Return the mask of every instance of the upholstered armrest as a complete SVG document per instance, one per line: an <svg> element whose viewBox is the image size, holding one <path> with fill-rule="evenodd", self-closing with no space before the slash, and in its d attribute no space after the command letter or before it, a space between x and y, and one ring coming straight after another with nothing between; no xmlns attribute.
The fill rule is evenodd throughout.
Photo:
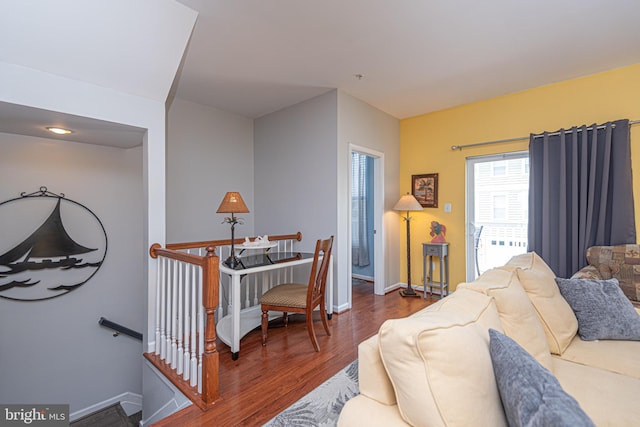
<svg viewBox="0 0 640 427"><path fill-rule="evenodd" d="M382 359L380 354L377 334L359 344L358 350L359 388L361 394L386 405L396 405L396 400L395 393L391 382L383 365Z"/></svg>
<svg viewBox="0 0 640 427"><path fill-rule="evenodd" d="M640 245L636 244L622 244L613 246L593 246L587 249L586 257L589 265L592 265L599 271L601 278L607 280L613 278L618 280L621 288L625 294L631 301L636 303L640 302L640 283L638 283L639 277L637 270L640 265Z"/></svg>
<svg viewBox="0 0 640 427"><path fill-rule="evenodd" d="M574 274L570 279L583 279L602 280L603 278L600 272L596 266L591 265L587 265Z"/></svg>

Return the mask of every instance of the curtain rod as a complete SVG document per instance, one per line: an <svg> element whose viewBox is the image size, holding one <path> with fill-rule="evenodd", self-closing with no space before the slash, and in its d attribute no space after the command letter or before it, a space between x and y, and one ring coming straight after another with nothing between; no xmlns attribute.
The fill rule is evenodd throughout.
<svg viewBox="0 0 640 427"><path fill-rule="evenodd" d="M524 137L519 137L500 140L484 142L464 145L455 145L451 146L451 150L458 150L462 151L462 149L467 148L479 146L496 144L526 140L530 140L530 136L522 136ZM629 126L639 124L640 120L629 121ZM552 136L561 134L559 132L555 132L547 134ZM603 128L606 126L602 125L597 127L597 129ZM543 136L541 135L535 135L534 138ZM593 129L592 127L588 127L587 130Z"/></svg>

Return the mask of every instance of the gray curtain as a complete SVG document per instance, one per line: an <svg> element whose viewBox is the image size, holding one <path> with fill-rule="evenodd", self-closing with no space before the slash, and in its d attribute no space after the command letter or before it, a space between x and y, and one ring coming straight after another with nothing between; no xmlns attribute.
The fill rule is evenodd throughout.
<svg viewBox="0 0 640 427"><path fill-rule="evenodd" d="M612 245L636 242L628 119L602 125L582 126L556 132L531 135L529 148L530 168L528 250L537 252L559 277L569 277L586 264L586 249L595 245Z"/></svg>
<svg viewBox="0 0 640 427"><path fill-rule="evenodd" d="M368 164L367 156L359 153L353 153L352 160L352 265L362 267L370 265L368 234L367 187Z"/></svg>

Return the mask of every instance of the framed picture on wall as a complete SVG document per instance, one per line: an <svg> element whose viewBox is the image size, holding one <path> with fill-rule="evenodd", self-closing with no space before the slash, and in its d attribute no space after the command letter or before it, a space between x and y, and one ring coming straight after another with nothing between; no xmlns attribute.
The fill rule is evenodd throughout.
<svg viewBox="0 0 640 427"><path fill-rule="evenodd" d="M436 173L430 174L412 175L412 194L424 208L438 208L438 174Z"/></svg>

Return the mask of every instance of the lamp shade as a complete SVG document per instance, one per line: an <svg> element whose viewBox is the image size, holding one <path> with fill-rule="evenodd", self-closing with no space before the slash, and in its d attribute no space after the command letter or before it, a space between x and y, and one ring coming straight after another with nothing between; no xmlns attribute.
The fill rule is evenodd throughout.
<svg viewBox="0 0 640 427"><path fill-rule="evenodd" d="M407 193L407 194L403 195L400 199L396 204L393 209L397 211L419 211L424 209L413 195Z"/></svg>
<svg viewBox="0 0 640 427"><path fill-rule="evenodd" d="M249 211L239 192L227 192L222 201L216 213L248 213Z"/></svg>

